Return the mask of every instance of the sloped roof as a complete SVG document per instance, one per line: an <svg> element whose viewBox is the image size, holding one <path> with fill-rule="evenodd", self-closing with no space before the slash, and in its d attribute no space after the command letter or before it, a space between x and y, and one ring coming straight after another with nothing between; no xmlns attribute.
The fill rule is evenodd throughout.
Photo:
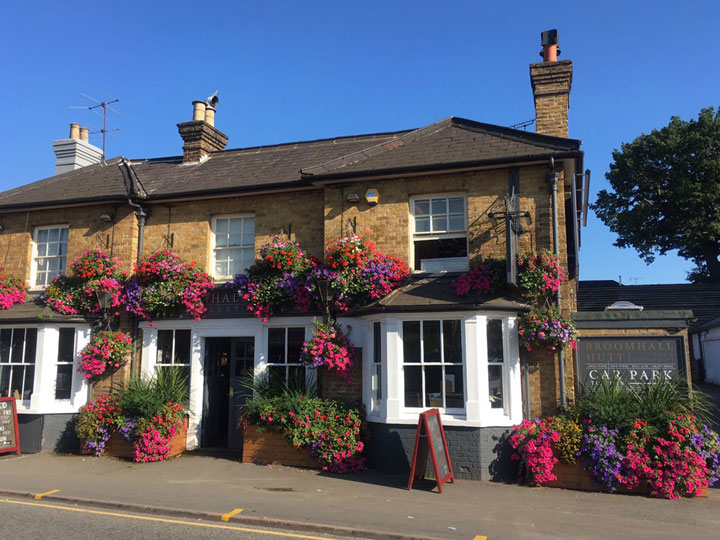
<svg viewBox="0 0 720 540"><path fill-rule="evenodd" d="M596 282L587 283L580 280L578 287L578 311L602 311L613 303L620 301L628 301L642 307L646 310L691 310L695 319L691 327L692 332L705 323L712 319L720 316L720 284L667 284L645 285L621 285L616 282L610 285L601 285Z"/></svg>
<svg viewBox="0 0 720 540"><path fill-rule="evenodd" d="M495 294L484 296L473 294L463 297L457 297L451 283L456 280L460 273L439 273L433 274L411 276L403 285L386 296L356 311L358 315L384 312L441 311L481 310L518 312L531 310L527 301L509 291L501 291Z"/></svg>
<svg viewBox="0 0 720 540"><path fill-rule="evenodd" d="M147 200L298 187L310 187L317 181L358 174L377 175L410 170L426 170L518 161L524 159L540 159L574 153L580 149L580 141L535 134L454 117L450 117L420 129L281 144L215 152L201 162L184 164L181 157L126 160L122 158L115 158L105 163L89 166L0 193L0 209L14 209L26 207L125 199L130 192L142 194Z"/></svg>
<svg viewBox="0 0 720 540"><path fill-rule="evenodd" d="M55 312L42 301L39 294L31 293L23 304L15 304L10 309L4 310L0 310L0 323L7 324L14 323L18 324L22 323L39 324L45 322L67 322L82 323L86 322L82 316L78 315L66 315Z"/></svg>

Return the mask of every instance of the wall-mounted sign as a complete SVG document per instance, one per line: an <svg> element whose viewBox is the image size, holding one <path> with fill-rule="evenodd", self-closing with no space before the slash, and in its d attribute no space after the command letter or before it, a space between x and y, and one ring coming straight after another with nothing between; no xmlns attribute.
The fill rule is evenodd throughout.
<svg viewBox="0 0 720 540"><path fill-rule="evenodd" d="M205 301L207 311L204 315L204 318L230 318L249 314L246 308L246 304L232 288L222 288L213 290L209 293Z"/></svg>
<svg viewBox="0 0 720 540"><path fill-rule="evenodd" d="M377 189L375 188L369 188L366 192L365 197L367 202L372 206L377 205L379 201L379 193Z"/></svg>
<svg viewBox="0 0 720 540"><path fill-rule="evenodd" d="M20 456L20 444L18 431L18 427L16 401L13 396L8 398L0 398L0 453L15 452Z"/></svg>
<svg viewBox="0 0 720 540"><path fill-rule="evenodd" d="M648 384L661 380L670 380L685 370L685 343L683 337L669 337L623 336L621 337L582 337L578 339L576 355L578 377L581 384L587 387L594 386L604 379L610 382L617 377L629 385Z"/></svg>

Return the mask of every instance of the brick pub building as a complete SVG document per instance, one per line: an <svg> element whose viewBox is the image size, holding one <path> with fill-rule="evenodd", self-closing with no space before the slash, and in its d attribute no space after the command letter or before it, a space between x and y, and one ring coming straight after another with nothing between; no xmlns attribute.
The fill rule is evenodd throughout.
<svg viewBox="0 0 720 540"><path fill-rule="evenodd" d="M525 232L517 237L519 251L548 249L557 252L569 277L561 292L564 314L575 312L582 185L583 157L579 140L568 138L568 114L573 62L557 60L551 38L546 44L544 61L530 65L530 81L536 109L537 133L450 117L418 129L227 150L228 137L215 126L215 102L194 102L193 120L177 124L183 141L182 156L146 159L117 158L102 162L85 134L73 127L69 138L56 142L57 175L0 194L0 242L5 270L26 280L37 293L76 256L96 246L120 258L128 272L138 256L166 248L205 267L221 285L251 264L261 246L275 235L286 235L320 259L327 242L353 232L367 232L381 252L408 260L413 273L405 285L378 302L344 315L339 322L353 326L351 340L363 351L357 361L357 384L343 389L345 396L363 400L372 437L370 464L385 472L406 473L419 411L440 407L457 477L486 478L497 456L498 437L527 414L551 413L575 395L575 366L570 348L563 355L522 351L518 345L517 316L531 307L512 287L494 296L456 298L450 283L480 257L506 257L506 198L515 193ZM210 297L208 315L200 321L179 318L139 324L137 358L121 370L91 385L76 372L77 356L90 337L90 324L81 318L58 315L35 299L1 313L0 395L17 395L25 450L60 450L73 444L71 416L83 404L136 373L151 374L167 365L182 366L190 376L191 411L187 445L238 448L243 439L235 421L238 377L251 368L257 373L305 371L308 379L317 375L297 361L298 348L311 332L314 313L283 313L264 323L245 309L233 291L219 287ZM134 321L125 318L121 327L132 332ZM323 379L323 391L334 392L331 383Z"/></svg>

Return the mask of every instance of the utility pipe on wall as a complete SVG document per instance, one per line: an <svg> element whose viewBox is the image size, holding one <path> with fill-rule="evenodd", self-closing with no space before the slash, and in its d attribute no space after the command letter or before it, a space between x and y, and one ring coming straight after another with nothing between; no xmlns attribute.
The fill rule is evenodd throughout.
<svg viewBox="0 0 720 540"><path fill-rule="evenodd" d="M551 157L550 164L550 170L547 175L547 178L550 183L552 198L552 218L553 240L553 251L555 256L559 257L558 211L557 196L557 187L560 176L560 173L554 170L554 161ZM566 396L564 359L564 348L561 347L558 354L558 367L560 379L560 395L561 405L564 409L567 403ZM558 288L556 299L558 309L562 310L562 297L561 288Z"/></svg>

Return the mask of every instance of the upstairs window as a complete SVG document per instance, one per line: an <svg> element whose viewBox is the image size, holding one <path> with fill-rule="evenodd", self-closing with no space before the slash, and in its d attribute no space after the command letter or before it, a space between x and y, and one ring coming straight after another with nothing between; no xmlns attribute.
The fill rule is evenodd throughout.
<svg viewBox="0 0 720 540"><path fill-rule="evenodd" d="M413 254L413 268L417 271L466 271L468 267L466 200L465 196L428 196L411 198L411 208L413 228L412 234Z"/></svg>
<svg viewBox="0 0 720 540"><path fill-rule="evenodd" d="M68 227L64 226L57 226L55 227L40 227L35 230L35 235L34 239L35 247L35 255L33 261L34 279L33 283L35 287L44 287L56 276L65 273L68 233Z"/></svg>
<svg viewBox="0 0 720 540"><path fill-rule="evenodd" d="M212 223L214 240L213 253L213 274L216 279L232 279L236 274L243 273L254 262L255 222L254 216L240 216L236 217L215 217Z"/></svg>

